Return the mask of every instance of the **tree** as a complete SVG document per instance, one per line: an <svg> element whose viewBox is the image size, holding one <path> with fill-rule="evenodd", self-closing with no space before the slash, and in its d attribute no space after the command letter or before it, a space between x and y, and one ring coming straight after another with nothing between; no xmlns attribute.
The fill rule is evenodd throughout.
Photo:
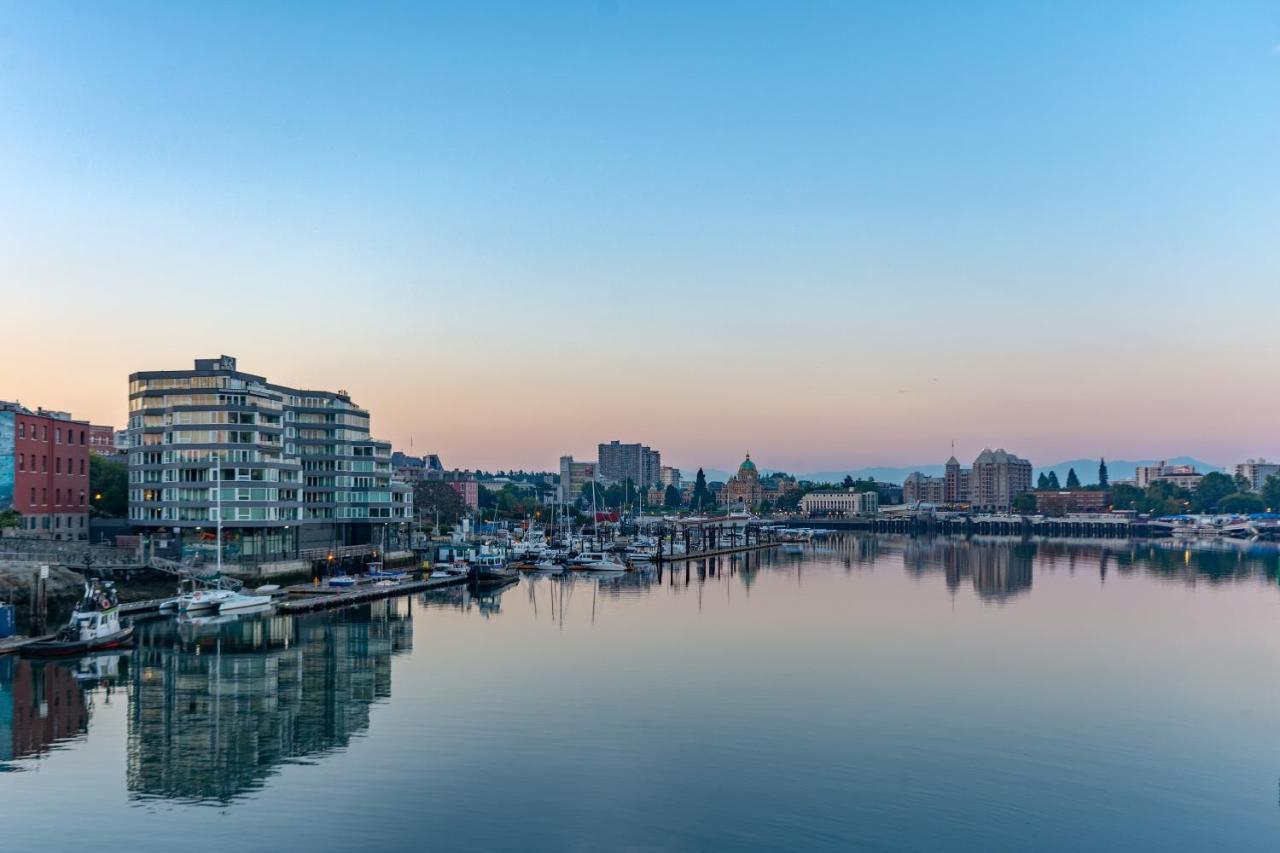
<svg viewBox="0 0 1280 853"><path fill-rule="evenodd" d="M845 489L849 489L853 488L854 484L854 478L850 475L846 475L843 480L842 485Z"/></svg>
<svg viewBox="0 0 1280 853"><path fill-rule="evenodd" d="M1196 487L1193 503L1198 512L1212 512L1217 511L1219 502L1227 496L1236 492L1236 485L1230 476L1219 472L1210 472L1203 476Z"/></svg>
<svg viewBox="0 0 1280 853"><path fill-rule="evenodd" d="M666 509L679 509L681 505L681 498L680 491L673 485L668 485L665 490L663 504Z"/></svg>
<svg viewBox="0 0 1280 853"><path fill-rule="evenodd" d="M1266 479L1261 489L1261 496L1265 505L1269 511L1280 511L1280 475L1273 474Z"/></svg>
<svg viewBox="0 0 1280 853"><path fill-rule="evenodd" d="M1070 468L1067 475L1066 486L1067 489L1078 489L1082 486L1074 468Z"/></svg>
<svg viewBox="0 0 1280 853"><path fill-rule="evenodd" d="M21 515L17 510L11 509L0 512L0 529L13 528L21 527L22 521Z"/></svg>
<svg viewBox="0 0 1280 853"><path fill-rule="evenodd" d="M415 514L425 523L429 521L434 524L438 515L439 522L444 525L454 525L467 513L467 508L460 494L448 483L437 480L421 480L414 484L414 502ZM480 490L486 495L488 490Z"/></svg>
<svg viewBox="0 0 1280 853"><path fill-rule="evenodd" d="M713 506L714 502L711 494L707 486L707 482L703 469L699 468L696 476L694 489L692 495L690 505L696 510L700 511L704 508L709 508Z"/></svg>
<svg viewBox="0 0 1280 853"><path fill-rule="evenodd" d="M1108 488L1109 484L1109 476L1105 458L1101 458L1100 461L1098 471L1098 486L1102 489Z"/></svg>
<svg viewBox="0 0 1280 853"><path fill-rule="evenodd" d="M1146 498L1144 491L1135 486L1120 483L1111 489L1111 505L1114 510L1130 510L1138 512L1145 512Z"/></svg>
<svg viewBox="0 0 1280 853"><path fill-rule="evenodd" d="M1237 492L1246 493L1252 491L1250 481L1242 473L1236 473L1233 477Z"/></svg>
<svg viewBox="0 0 1280 853"><path fill-rule="evenodd" d="M1167 481L1157 481L1149 485L1145 493L1146 511L1154 515L1175 515L1185 513L1190 507L1193 495L1187 490Z"/></svg>
<svg viewBox="0 0 1280 853"><path fill-rule="evenodd" d="M1052 490L1060 490L1061 486L1055 470L1048 473L1048 488Z"/></svg>
<svg viewBox="0 0 1280 853"><path fill-rule="evenodd" d="M1046 490L1050 488L1048 476L1042 471L1039 475L1036 488L1039 490Z"/></svg>
<svg viewBox="0 0 1280 853"><path fill-rule="evenodd" d="M1235 492L1222 498L1218 503L1218 511L1224 513L1246 514L1263 512L1266 508L1263 498L1257 495L1239 492Z"/></svg>
<svg viewBox="0 0 1280 853"><path fill-rule="evenodd" d="M128 470L125 464L93 453L89 455L89 481L91 498L90 507L101 516L120 518L128 516Z"/></svg>
<svg viewBox="0 0 1280 853"><path fill-rule="evenodd" d="M1014 497L1012 507L1015 512L1026 514L1035 513L1037 506L1037 502L1035 494L1031 492L1022 492Z"/></svg>

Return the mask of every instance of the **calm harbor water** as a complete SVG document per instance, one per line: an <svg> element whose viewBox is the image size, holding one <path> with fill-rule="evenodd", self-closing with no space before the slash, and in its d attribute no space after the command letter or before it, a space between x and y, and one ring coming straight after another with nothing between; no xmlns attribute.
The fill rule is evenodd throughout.
<svg viewBox="0 0 1280 853"><path fill-rule="evenodd" d="M1274 850L1280 841L1280 556L1273 550L1186 551L1128 544L1035 544L843 536L791 556L781 551L616 578L526 578L494 596L472 597L461 590L396 599L335 613L208 624L143 623L138 647L128 654L52 664L0 658L0 850L53 851L80 839L94 849L378 850L411 847L457 850L849 850Z"/></svg>

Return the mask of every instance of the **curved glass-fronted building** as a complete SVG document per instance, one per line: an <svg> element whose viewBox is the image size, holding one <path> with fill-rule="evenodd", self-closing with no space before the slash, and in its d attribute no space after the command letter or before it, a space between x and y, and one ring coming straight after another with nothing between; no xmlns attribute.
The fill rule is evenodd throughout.
<svg viewBox="0 0 1280 853"><path fill-rule="evenodd" d="M214 555L220 497L224 559L256 561L291 558L307 551L366 544L395 548L406 534L412 515L412 488L392 480L390 443L370 438L369 413L352 402L348 393L297 389L268 382L264 377L239 371L234 358L197 359L193 370L136 372L129 377L129 512L133 524L180 539L183 556Z"/></svg>

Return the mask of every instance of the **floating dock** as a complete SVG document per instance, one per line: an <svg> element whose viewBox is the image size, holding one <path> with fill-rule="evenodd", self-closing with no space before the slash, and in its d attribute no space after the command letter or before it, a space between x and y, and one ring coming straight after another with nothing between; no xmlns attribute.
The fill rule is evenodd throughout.
<svg viewBox="0 0 1280 853"><path fill-rule="evenodd" d="M45 635L32 637L28 636L16 635L0 640L0 656L11 654L19 652L25 647L34 643L53 639L57 635L53 634L47 634Z"/></svg>
<svg viewBox="0 0 1280 853"><path fill-rule="evenodd" d="M425 578L418 580L408 580L381 587L374 582L363 583L352 589L337 590L321 586L299 585L282 590L288 598L275 604L276 610L282 613L299 613L341 607L395 596L465 584L468 578L464 575L447 578Z"/></svg>

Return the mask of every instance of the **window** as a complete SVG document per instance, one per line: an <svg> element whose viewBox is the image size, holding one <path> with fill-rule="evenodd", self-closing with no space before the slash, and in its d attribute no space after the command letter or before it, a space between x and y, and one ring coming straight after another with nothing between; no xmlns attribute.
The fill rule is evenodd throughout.
<svg viewBox="0 0 1280 853"><path fill-rule="evenodd" d="M48 440L48 434L47 425L41 425L41 440L47 442Z"/></svg>
<svg viewBox="0 0 1280 853"><path fill-rule="evenodd" d="M46 472L46 474L48 470L47 465L47 455L42 455L41 459L42 461L41 468L42 472Z"/></svg>
<svg viewBox="0 0 1280 853"><path fill-rule="evenodd" d="M85 475L85 460L83 457L80 461L80 468L79 472L81 476Z"/></svg>
<svg viewBox="0 0 1280 853"><path fill-rule="evenodd" d="M55 473L60 474L62 473L62 458L55 456Z"/></svg>
<svg viewBox="0 0 1280 853"><path fill-rule="evenodd" d="M60 427L56 427L55 430L55 444L62 444L62 431Z"/></svg>
<svg viewBox="0 0 1280 853"><path fill-rule="evenodd" d="M55 490L55 506L61 506L61 494L62 490L60 488Z"/></svg>
<svg viewBox="0 0 1280 853"><path fill-rule="evenodd" d="M36 488L32 486L31 491L30 505L35 507L36 503Z"/></svg>
<svg viewBox="0 0 1280 853"><path fill-rule="evenodd" d="M25 470L25 454L19 452L18 457L18 470L21 471Z"/></svg>
<svg viewBox="0 0 1280 853"><path fill-rule="evenodd" d="M25 438L26 436L25 422L20 421L18 425L18 438Z"/></svg>
<svg viewBox="0 0 1280 853"><path fill-rule="evenodd" d="M81 430L79 435L80 439L79 443L84 446L86 442L86 434L84 430Z"/></svg>

